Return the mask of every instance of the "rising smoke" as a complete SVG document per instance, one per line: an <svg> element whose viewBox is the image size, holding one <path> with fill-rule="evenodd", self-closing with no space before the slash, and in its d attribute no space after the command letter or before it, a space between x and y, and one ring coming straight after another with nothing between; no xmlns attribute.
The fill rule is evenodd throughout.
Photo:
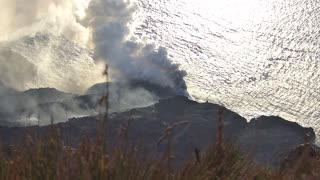
<svg viewBox="0 0 320 180"><path fill-rule="evenodd" d="M21 90L39 87L53 87L61 90L75 93L84 92L90 82L94 83L101 82L102 70L99 62L108 63L111 81L120 82L121 86L115 86L110 88L115 96L110 99L123 102L117 104L129 104L122 107L115 107L120 109L132 105L147 104L155 99L153 93L140 82L146 82L149 87L168 89L176 94L188 95L185 80L186 72L179 69L179 65L174 63L169 59L167 49L158 47L154 44L144 42L134 37L129 25L134 19L138 6L135 2L124 0L17 0L0 0L0 26L5 28L0 29L0 80L6 85ZM131 88L132 82L138 82L139 88ZM9 48L11 44L15 45L13 49ZM75 61L71 58L80 59ZM76 44L81 44L84 48ZM92 61L95 60L96 66Z"/></svg>
<svg viewBox="0 0 320 180"><path fill-rule="evenodd" d="M153 44L148 44L140 42L136 39L130 38L130 27L128 27L129 23L133 21L133 17L138 7L136 4L125 0L92 0L89 4L86 17L81 23L90 28L93 34L93 42L95 46L94 51L94 58L98 60L104 60L110 66L113 73L113 79L130 81L135 80L145 81L163 87L169 87L173 89L178 93L182 94L186 94L186 85L183 79L186 75L186 71L179 70L179 65L173 63L168 57L168 53L166 49L162 47L158 48Z"/></svg>
<svg viewBox="0 0 320 180"><path fill-rule="evenodd" d="M90 34L88 29L82 26L78 21L83 16L87 4L85 0L80 1L72 0L0 0L0 81L6 85L19 90L25 90L30 88L47 87L53 87L63 91L75 93L83 93L88 88L94 84L104 80L101 74L103 66L94 63L92 59L92 51L81 46L87 46Z"/></svg>
<svg viewBox="0 0 320 180"><path fill-rule="evenodd" d="M117 81L123 81L140 80L164 87L169 87L174 89L181 93L185 93L186 85L182 77L186 76L186 72L179 69L179 65L173 63L168 57L168 53L166 49L161 47L157 47L153 44L145 43L131 37L129 24L133 19L135 13L138 7L136 3L126 0L27 0L0 0L0 26L5 28L0 29L0 37L4 40L10 40L19 38L26 35L33 36L38 32L54 34L56 36L62 35L67 38L87 46L94 45L94 60L102 60L108 64L111 69L112 78ZM30 73L35 73L40 67L33 68ZM89 76L98 75L95 73L91 74L85 73ZM17 82L22 81L17 77ZM43 65L47 66L46 63L40 63ZM10 69L5 69L5 71L10 71ZM69 89L64 87L62 90ZM54 56L53 53L48 56ZM26 74L25 77L31 76Z"/></svg>

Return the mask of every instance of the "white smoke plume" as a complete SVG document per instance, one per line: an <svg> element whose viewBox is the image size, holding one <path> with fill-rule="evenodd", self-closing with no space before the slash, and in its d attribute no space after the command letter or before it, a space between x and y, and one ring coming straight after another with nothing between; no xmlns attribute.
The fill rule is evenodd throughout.
<svg viewBox="0 0 320 180"><path fill-rule="evenodd" d="M94 63L91 56L93 52L82 46L87 46L89 41L90 33L88 29L84 27L78 22L84 15L88 0L0 0L0 81L6 85L18 90L25 90L30 88L49 87L53 87L63 91L75 93L83 93L92 85L103 81L102 72L102 66Z"/></svg>
<svg viewBox="0 0 320 180"><path fill-rule="evenodd" d="M62 35L67 38L90 48L93 43L94 51L94 59L106 61L111 69L113 80L120 81L125 81L137 80L144 81L165 87L169 87L175 89L181 93L185 91L186 87L183 77L187 74L183 71L179 70L179 66L170 60L166 49L161 47L159 48L153 44L149 44L131 39L129 23L133 21L133 17L138 7L133 1L122 0L29 0L0 0L0 40L7 40L11 41L26 36L35 36L39 32L52 34L56 36ZM54 88L54 81L58 81L56 73L60 74L64 71L54 72L50 72L50 68L52 63L57 64L57 58L49 58L55 54L52 54L49 48L50 55L40 55L46 57L43 62L25 62L33 68L30 72L32 76L22 72L15 74L20 71L12 67L11 63L5 60L7 57L2 55L3 66L2 71L7 71L10 76L6 78L11 80L10 86L15 79L19 84L14 87L21 87L25 81L33 81L40 70L48 73L48 86L52 85ZM80 87L70 88L64 87L60 90L70 90L77 89ZM82 70L83 66L78 68L76 63L72 69ZM96 76L98 74L85 72L87 76ZM37 83L28 82L29 87L34 87ZM18 62L23 66L24 62ZM94 79L94 77L90 77L89 79ZM13 68L12 72L9 67ZM18 61L16 59L11 62ZM84 73L79 72L79 75Z"/></svg>
<svg viewBox="0 0 320 180"><path fill-rule="evenodd" d="M179 69L179 65L173 63L168 57L168 53L166 49L162 47L157 48L154 44L147 44L130 37L130 29L129 24L133 19L135 13L138 7L137 4L126 0L91 0L86 13L86 17L82 22L83 25L90 28L93 34L93 42L95 46L94 51L94 58L98 60L104 60L108 64L112 71L112 78L118 80L125 80L129 81L136 80L145 81L163 87L168 87L174 89L177 93L186 94L186 84L182 77L186 76L186 72Z"/></svg>
<svg viewBox="0 0 320 180"><path fill-rule="evenodd" d="M140 40L134 37L130 25L134 18L138 7L136 3L126 0L0 0L0 83L18 90L25 90L30 88L47 87L53 87L63 91L75 93L83 93L88 87L104 80L102 76L103 66L99 65L101 61L108 64L111 76L111 81L120 82L121 86L110 88L114 95L113 99L119 103L119 107L113 107L119 109L146 104L156 99L153 93L148 89L155 89L166 92L168 90L169 94L173 91L177 94L188 95L185 80L186 72L179 69L179 65L175 64L169 59L167 49ZM139 84L139 88L132 88L132 82ZM14 102L9 109L16 109ZM117 87L123 89L120 94ZM97 62L94 65L93 59ZM5 88L0 88L0 92ZM156 93L163 94L161 91Z"/></svg>

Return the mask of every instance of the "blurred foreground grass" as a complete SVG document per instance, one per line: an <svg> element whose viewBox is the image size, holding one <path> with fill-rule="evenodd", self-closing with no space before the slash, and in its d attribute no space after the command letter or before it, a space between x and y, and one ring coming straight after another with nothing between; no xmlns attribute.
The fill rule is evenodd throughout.
<svg viewBox="0 0 320 180"><path fill-rule="evenodd" d="M124 140L111 148L105 148L104 138L98 137L96 142L91 142L85 137L82 141L76 148L72 148L65 145L57 129L53 128L46 137L38 138L31 135L27 137L25 143L14 147L10 147L2 146L0 153L0 180L51 180L55 179L62 180L137 180L222 180L226 179L231 180L248 180L277 179L281 180L292 179L320 179L319 173L320 165L318 155L311 152L308 145L303 146L295 157L293 161L287 161L287 164L280 169L273 169L255 164L250 156L244 155L234 143L224 143L222 135L223 126L219 126L218 130L217 143L211 146L206 153L202 153L197 149L183 165L176 166L174 162L174 154L171 154L169 137L167 151L162 154L151 155L154 152L145 152L141 146L132 145L126 138L121 138Z"/></svg>

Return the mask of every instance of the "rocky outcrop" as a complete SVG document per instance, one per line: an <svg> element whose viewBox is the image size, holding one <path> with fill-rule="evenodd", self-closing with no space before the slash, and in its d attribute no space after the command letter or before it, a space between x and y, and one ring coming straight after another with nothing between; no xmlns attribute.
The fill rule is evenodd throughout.
<svg viewBox="0 0 320 180"><path fill-rule="evenodd" d="M161 100L157 103L149 107L132 109L124 112L110 114L105 130L106 134L106 139L109 145L113 145L119 141L119 132L125 129L131 142L137 144L144 144L146 148L152 149L158 152L165 152L167 140L158 143L163 136L170 131L172 143L172 147L176 160L181 161L190 158L193 154L195 148L199 149L203 151L210 145L215 143L216 139L219 118L218 113L223 109L223 124L224 140L238 143L242 150L253 156L256 161L273 166L279 166L281 159L295 147L303 143L306 132L309 134L311 139L315 138L314 131L310 128L304 128L295 123L287 121L278 117L262 117L255 119L248 123L245 118L219 105L207 103L198 103L181 96ZM93 140L97 137L98 128L100 124L99 116L88 116L90 117L76 118L71 119L67 122L53 125L59 129L67 144L75 146L80 142L83 136L87 136ZM21 143L25 138L27 132L34 131L40 136L48 132L49 126L43 126L45 127L11 128L4 127L0 128L0 139L2 143L7 144Z"/></svg>
<svg viewBox="0 0 320 180"><path fill-rule="evenodd" d="M310 164L310 161L317 160L315 161L319 161L320 155L320 151L319 147L315 146L311 144L307 143L308 144L305 144L298 146L290 151L289 153L285 158L281 165L281 171L287 171L296 168L301 168L301 166Z"/></svg>
<svg viewBox="0 0 320 180"><path fill-rule="evenodd" d="M305 143L306 135L310 141L314 141L315 137L315 134L312 128L304 128L296 123L285 120L279 117L273 116L268 117L266 116L262 116L251 120L247 125L245 129L238 138L238 141L244 151L249 152L255 155L255 160L261 163L271 164L278 167L280 162L279 160L283 159L290 151L299 145Z"/></svg>
<svg viewBox="0 0 320 180"><path fill-rule="evenodd" d="M307 143L302 145L301 145L292 150L285 158L281 165L280 169L279 169L281 174L286 175L287 179L319 179L318 175L319 173L320 151L319 147L312 145L314 144Z"/></svg>

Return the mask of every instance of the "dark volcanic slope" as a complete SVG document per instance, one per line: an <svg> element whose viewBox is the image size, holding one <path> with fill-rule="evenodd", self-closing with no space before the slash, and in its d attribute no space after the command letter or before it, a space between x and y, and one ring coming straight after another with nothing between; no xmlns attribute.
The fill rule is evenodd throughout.
<svg viewBox="0 0 320 180"><path fill-rule="evenodd" d="M31 89L23 92L17 91L7 87L0 82L0 125L7 126L45 125L51 124L51 119L55 120L54 123L66 121L68 118L77 117L90 116L98 114L99 110L104 108L99 108L102 96L105 96L106 87L108 84L109 96L109 108L110 112L117 112L139 107L145 107L155 103L160 99L165 98L172 97L176 95L175 89L162 87L143 81L132 81L130 82L110 82L97 84L88 89L87 93L84 95L77 95L63 92L53 88L47 88Z"/></svg>
<svg viewBox="0 0 320 180"><path fill-rule="evenodd" d="M108 122L108 126L106 130L108 143L113 144L117 142L120 127L129 124L128 132L131 140L138 142L144 142L148 148L164 151L166 145L165 140L158 148L157 144L167 128L176 123L185 122L174 129L173 134L173 147L176 158L180 161L192 156L195 148L204 149L210 144L214 144L215 140L219 110L224 109L223 117L225 138L239 142L241 148L245 151L249 150L254 153L254 158L259 162L274 165L278 165L280 160L294 148L304 142L304 136L305 132L309 132L313 140L314 134L313 130L304 128L295 123L289 122L277 117L262 117L247 123L245 119L237 114L218 105L207 103L202 104L189 100L184 97L178 96L173 98L161 100L154 105L144 108L134 109L124 112L111 114ZM97 132L97 117L84 117L86 118L71 119L67 122L54 125L60 128L63 135L67 143L71 145L76 145L81 139L85 135L95 139ZM1 141L9 144L20 143L25 137L26 128L0 128L0 133ZM48 131L49 126L45 127L31 127L31 129L37 129L40 135Z"/></svg>
<svg viewBox="0 0 320 180"><path fill-rule="evenodd" d="M159 98L163 98L175 96L177 94L174 89L167 87L160 87L162 86L152 84L148 82L143 81L139 81L135 80L137 81L125 82L116 82L100 83L96 84L88 89L86 94L93 94L104 95L107 84L109 86L111 95L114 94L113 90L121 91L117 93L119 93L123 96L125 96L123 89L127 89L131 91L131 92L137 89L143 89L155 96Z"/></svg>

